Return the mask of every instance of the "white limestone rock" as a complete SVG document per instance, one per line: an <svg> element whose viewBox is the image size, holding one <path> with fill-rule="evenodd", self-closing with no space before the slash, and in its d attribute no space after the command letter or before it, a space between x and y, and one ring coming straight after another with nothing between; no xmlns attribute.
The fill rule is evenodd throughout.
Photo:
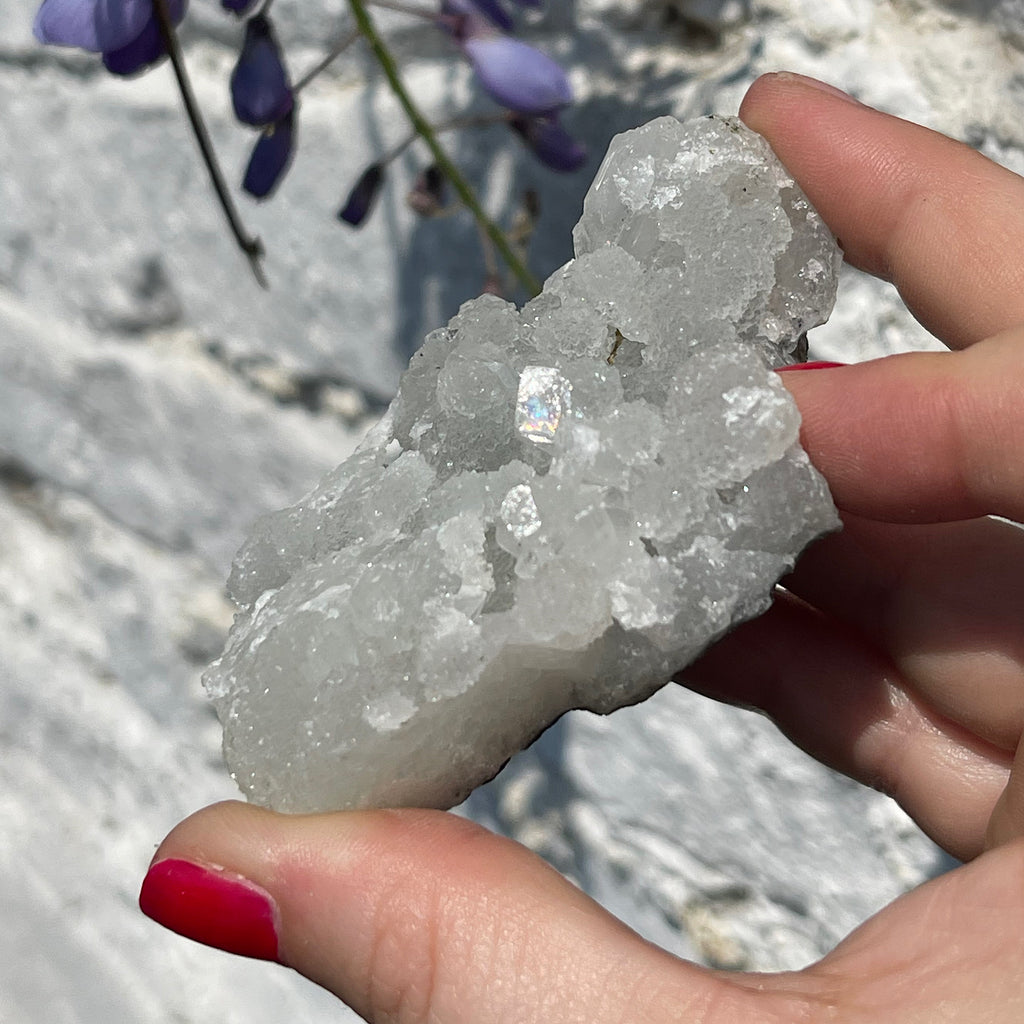
<svg viewBox="0 0 1024 1024"><path fill-rule="evenodd" d="M682 124L667 117L616 137L588 195L574 236L577 254L522 311L490 295L468 303L416 353L387 414L362 447L295 507L263 518L236 560L229 586L240 611L224 654L204 678L225 728L224 747L230 770L249 799L287 812L388 805L453 806L567 709L580 707L603 713L645 699L733 625L767 609L773 585L807 543L838 523L826 486L798 444L799 412L770 367L792 361L806 330L828 318L841 256L831 234L763 140L736 120L712 117Z"/></svg>

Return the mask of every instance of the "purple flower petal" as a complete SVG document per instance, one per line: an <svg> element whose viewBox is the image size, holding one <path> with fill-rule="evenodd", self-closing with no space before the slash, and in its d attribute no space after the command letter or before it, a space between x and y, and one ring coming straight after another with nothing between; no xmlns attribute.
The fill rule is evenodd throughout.
<svg viewBox="0 0 1024 1024"><path fill-rule="evenodd" d="M380 164L372 164L362 174L349 194L345 204L338 214L338 219L357 227L363 223L372 209L384 180L384 167Z"/></svg>
<svg viewBox="0 0 1024 1024"><path fill-rule="evenodd" d="M258 15L247 22L245 39L241 53L231 76L230 87L236 117L244 123L259 127L279 122L288 112L294 103L287 72L271 23L265 15Z"/></svg>
<svg viewBox="0 0 1024 1024"><path fill-rule="evenodd" d="M586 161L588 153L586 147L573 138L564 128L556 115L535 117L515 117L510 120L510 126L517 132L541 163L554 170L562 172L572 172L578 170Z"/></svg>
<svg viewBox="0 0 1024 1024"><path fill-rule="evenodd" d="M473 5L484 14L497 26L505 31L512 31L514 24L512 19L497 0L472 0Z"/></svg>
<svg viewBox="0 0 1024 1024"><path fill-rule="evenodd" d="M44 44L78 47L93 52L110 52L125 46L140 35L153 14L152 0L44 0L36 15L33 30L37 39Z"/></svg>
<svg viewBox="0 0 1024 1024"><path fill-rule="evenodd" d="M252 152L244 175L242 188L257 199L267 198L277 187L291 163L295 150L296 119L294 107L280 122L262 132Z"/></svg>
<svg viewBox="0 0 1024 1024"><path fill-rule="evenodd" d="M166 55L166 49L158 21L153 17L146 24L139 36L121 48L103 53L103 64L111 73L122 76L129 76L141 71L158 61Z"/></svg>
<svg viewBox="0 0 1024 1024"><path fill-rule="evenodd" d="M123 47L103 53L103 64L111 73L122 76L129 76L143 71L163 59L167 52L157 18L154 13L139 35ZM169 0L168 9L173 23L178 24L183 19L189 0Z"/></svg>
<svg viewBox="0 0 1024 1024"><path fill-rule="evenodd" d="M519 40L504 36L496 36L488 38L471 38L462 43L462 47L473 66L482 86L498 103L524 115L548 113L570 103L572 99L571 87L563 69L548 56Z"/></svg>

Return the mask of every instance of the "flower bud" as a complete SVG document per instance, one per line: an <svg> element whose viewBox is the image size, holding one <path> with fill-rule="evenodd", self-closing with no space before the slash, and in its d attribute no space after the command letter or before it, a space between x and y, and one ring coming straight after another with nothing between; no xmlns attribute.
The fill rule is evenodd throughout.
<svg viewBox="0 0 1024 1024"><path fill-rule="evenodd" d="M287 71L269 18L261 14L247 21L244 44L231 76L230 87L235 115L241 122L260 127L278 122L291 110L294 101Z"/></svg>
<svg viewBox="0 0 1024 1024"><path fill-rule="evenodd" d="M349 194L345 204L337 215L338 219L356 227L362 224L371 211L384 180L384 168L379 162L369 166L359 178Z"/></svg>
<svg viewBox="0 0 1024 1024"><path fill-rule="evenodd" d="M277 187L291 163L295 151L296 112L294 107L282 120L264 129L254 147L244 175L242 186L244 190L257 199L267 198Z"/></svg>
<svg viewBox="0 0 1024 1024"><path fill-rule="evenodd" d="M556 171L571 172L578 170L585 162L588 154L585 146L574 139L561 124L556 113L532 117L515 116L508 123L542 164Z"/></svg>
<svg viewBox="0 0 1024 1024"><path fill-rule="evenodd" d="M483 88L500 104L522 114L539 114L548 113L566 105L572 101L572 90L565 72L554 60L520 40L505 36L467 38L461 45L472 65Z"/></svg>

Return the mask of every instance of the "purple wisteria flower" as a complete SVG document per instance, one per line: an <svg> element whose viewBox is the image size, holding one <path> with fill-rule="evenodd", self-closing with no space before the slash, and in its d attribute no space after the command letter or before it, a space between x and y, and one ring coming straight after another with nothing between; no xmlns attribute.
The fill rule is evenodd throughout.
<svg viewBox="0 0 1024 1024"><path fill-rule="evenodd" d="M37 13L33 27L36 37L45 44L79 47L91 52L101 52L118 49L137 37L153 14L151 0L57 0L44 0Z"/></svg>
<svg viewBox="0 0 1024 1024"><path fill-rule="evenodd" d="M561 123L556 113L530 117L513 116L508 123L543 165L560 172L575 172L586 162L588 152L586 147L571 136Z"/></svg>
<svg viewBox="0 0 1024 1024"><path fill-rule="evenodd" d="M121 75L133 74L159 61L167 52L151 0L44 0L37 13L33 27L36 38L44 44L73 47L102 54L105 66L114 73ZM173 24L179 24L187 10L188 0L168 0L168 10Z"/></svg>
<svg viewBox="0 0 1024 1024"><path fill-rule="evenodd" d="M292 110L294 101L288 74L284 64L283 57L269 18L258 14L247 22L243 47L231 76L230 87L235 116L242 122L253 126L260 127L276 123Z"/></svg>
<svg viewBox="0 0 1024 1024"><path fill-rule="evenodd" d="M476 23L478 32L482 15L490 25L496 26L504 32L511 32L514 27L511 16L500 0L441 0L441 16L445 27L458 37L475 34L471 31L467 32L465 22ZM520 7L540 7L542 0L513 0Z"/></svg>
<svg viewBox="0 0 1024 1024"><path fill-rule="evenodd" d="M243 190L258 199L266 198L274 191L289 167L295 152L296 136L297 106L282 52L270 19L264 12L247 20L243 45L230 79L230 89L235 115L242 123L263 129L250 155L242 183ZM222 0L222 6L229 7L233 0Z"/></svg>
<svg viewBox="0 0 1024 1024"><path fill-rule="evenodd" d="M256 199L268 198L276 188L290 164L295 152L296 117L294 107L285 117L262 132L253 150L244 175L242 188Z"/></svg>
<svg viewBox="0 0 1024 1024"><path fill-rule="evenodd" d="M572 102L572 91L566 73L554 60L528 44L504 34L513 24L498 0L443 0L437 24L449 33L468 59L485 91L500 104L520 114L545 114ZM538 6L535 0L516 1L522 6Z"/></svg>
<svg viewBox="0 0 1024 1024"><path fill-rule="evenodd" d="M543 0L440 0L438 13L428 15L452 40L468 60L484 90L505 110L467 119L480 125L505 122L544 165L558 171L575 171L586 161L586 149L561 126L560 113L573 99L567 73L549 56L508 34L514 28L513 10L540 7ZM260 284L267 284L259 263L263 247L241 227L231 199L221 185L222 175L200 112L189 87L184 61L179 61L173 28L183 20L190 0L41 0L34 21L33 32L42 44L73 47L102 55L103 66L116 75L133 75L165 58L169 43L174 49L176 77L204 158L230 225ZM241 188L259 201L276 191L296 154L299 91L330 64L359 33L349 35L294 87L270 16L271 0L217 0L220 9L244 24L244 39L229 81L232 104L237 120L258 130L243 177ZM424 218L447 213L458 205L447 196L451 184L461 196L466 192L458 170L448 168L452 181L433 163L421 170L406 198L409 207ZM382 191L388 165L415 135L363 170L336 216L355 228L365 223ZM431 129L417 123L417 132L432 141L434 132L457 126L458 118ZM532 285L530 274L508 257L522 283ZM487 287L500 294L503 285L496 273L489 274ZM371 28L363 31L373 42Z"/></svg>
<svg viewBox="0 0 1024 1024"><path fill-rule="evenodd" d="M367 167L350 192L344 205L337 215L338 219L356 228L363 223L373 208L384 180L384 168L382 164L376 163Z"/></svg>
<svg viewBox="0 0 1024 1024"><path fill-rule="evenodd" d="M514 24L512 19L501 0L442 0L442 12L450 16L467 15L482 13L495 25L506 32L512 31ZM537 8L541 6L543 0L513 0L516 6L523 7Z"/></svg>
<svg viewBox="0 0 1024 1024"><path fill-rule="evenodd" d="M467 0L469 6L474 7L504 31L511 32L514 26L513 20L498 0Z"/></svg>
<svg viewBox="0 0 1024 1024"><path fill-rule="evenodd" d="M259 2L259 0L220 0L221 7L227 11L233 13L239 17L245 17Z"/></svg>
<svg viewBox="0 0 1024 1024"><path fill-rule="evenodd" d="M572 90L565 71L551 58L520 40L500 35L467 38L461 45L484 89L501 105L521 114L545 114L569 104L572 100Z"/></svg>

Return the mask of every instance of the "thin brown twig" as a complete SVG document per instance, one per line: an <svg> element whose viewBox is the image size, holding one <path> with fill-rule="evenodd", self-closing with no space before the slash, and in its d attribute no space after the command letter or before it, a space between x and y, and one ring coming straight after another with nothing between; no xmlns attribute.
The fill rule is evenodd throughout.
<svg viewBox="0 0 1024 1024"><path fill-rule="evenodd" d="M358 29L353 28L340 39L322 59L293 86L292 91L293 97L302 91L347 49L361 34Z"/></svg>
<svg viewBox="0 0 1024 1024"><path fill-rule="evenodd" d="M259 238L249 234L242 221L227 186L192 88L177 33L169 12L166 0L152 0L161 34L165 44L189 121L216 194L238 247L247 258L250 268L258 284L265 289L269 287L261 262L264 255L264 248Z"/></svg>

